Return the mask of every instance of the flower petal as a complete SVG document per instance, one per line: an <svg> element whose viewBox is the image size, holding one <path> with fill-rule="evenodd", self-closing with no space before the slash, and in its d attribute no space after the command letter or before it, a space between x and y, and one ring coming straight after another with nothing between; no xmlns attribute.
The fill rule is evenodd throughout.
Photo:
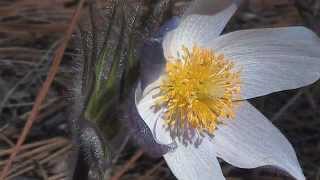
<svg viewBox="0 0 320 180"><path fill-rule="evenodd" d="M223 175L218 161L215 155L214 146L209 140L205 138L199 146L189 145L186 146L178 142L177 148L172 151L170 151L164 155L165 160L173 173L179 180L223 180L225 179Z"/></svg>
<svg viewBox="0 0 320 180"><path fill-rule="evenodd" d="M304 176L300 167L294 150L289 142L277 128L265 117L256 109L246 101L243 101L238 110L236 118L233 120L227 120L224 124L220 125L215 133L215 137L213 138L213 142L216 148L217 156L222 158L227 162L235 166L242 168L255 168L261 166L275 166L287 172L297 179L300 180L305 180Z"/></svg>
<svg viewBox="0 0 320 180"><path fill-rule="evenodd" d="M223 0L225 1L217 0L194 0L189 6L186 10L183 15L183 18L188 17L186 16L194 14L203 15L213 15L218 12L227 7L231 4L234 3L238 5L239 5L241 0Z"/></svg>
<svg viewBox="0 0 320 180"><path fill-rule="evenodd" d="M142 89L143 89L151 83L158 79L164 71L166 60L164 59L162 47L162 43L157 41L151 40L146 40L143 45L143 46L140 50L139 55L140 53L139 61L140 59L140 78Z"/></svg>
<svg viewBox="0 0 320 180"><path fill-rule="evenodd" d="M155 111L155 110L153 106L155 105L155 101L154 96L156 96L159 92L159 88L154 88L156 89L151 90L146 94L142 97L142 98L137 104L137 108L140 115L144 121L150 129L151 130L155 140L157 143L162 144L168 145L173 143L173 141L170 135L169 131L166 130L166 126L165 122L163 118L163 114L165 110L163 107L162 109Z"/></svg>
<svg viewBox="0 0 320 180"><path fill-rule="evenodd" d="M137 109L136 102L139 102L142 95L141 87L141 83L138 83L137 87L134 92L129 92L131 93L135 93L135 98L134 100L132 94L129 95L129 97L125 103L128 108L125 109L123 118L120 119L124 122L122 123L127 126L129 131L129 133L134 140L149 156L154 157L160 157L171 149L172 147L167 146L165 145L159 144L154 140L153 135L150 129L143 120L139 114Z"/></svg>
<svg viewBox="0 0 320 180"><path fill-rule="evenodd" d="M172 18L168 20L160 27L159 31L155 34L154 38L157 40L162 41L164 36L169 32L175 29L176 29L179 24L181 20L181 17L175 16L172 17Z"/></svg>
<svg viewBox="0 0 320 180"><path fill-rule="evenodd" d="M226 57L235 62L237 67L241 69L243 85L241 98L247 99L268 94L273 92L302 87L312 83L319 79L320 75L320 40L313 32L303 27L289 27L287 28L270 28L254 30L244 30L226 34L204 45L211 48L219 53L223 53Z"/></svg>
<svg viewBox="0 0 320 180"><path fill-rule="evenodd" d="M167 59L176 58L178 57L179 52L183 46L191 49L194 44L198 45L202 45L207 41L214 38L218 37L231 17L237 9L237 5L234 3L229 3L225 9L218 9L213 7L211 11L213 15L207 15L191 14L186 16L181 22L176 29L168 33L165 37L163 43L164 54ZM201 1L199 7L201 9L203 4L211 4L210 1ZM198 10L193 11L191 10L192 13L197 13ZM217 4L217 2L213 0L213 4Z"/></svg>

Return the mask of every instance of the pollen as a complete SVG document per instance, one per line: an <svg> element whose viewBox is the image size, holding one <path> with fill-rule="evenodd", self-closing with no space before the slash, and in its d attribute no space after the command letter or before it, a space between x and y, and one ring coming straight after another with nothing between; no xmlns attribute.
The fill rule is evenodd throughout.
<svg viewBox="0 0 320 180"><path fill-rule="evenodd" d="M209 49L200 48L195 46L191 50L184 48L180 58L173 61L169 61L166 66L166 72L160 86L160 94L157 99L156 104L158 106L165 106L166 110L164 118L170 130L194 128L197 129L202 133L203 131L212 133L216 128L217 124L222 123L223 119L232 118L235 116L233 99L240 94L240 70L236 71L233 63L226 59L223 54L218 54Z"/></svg>

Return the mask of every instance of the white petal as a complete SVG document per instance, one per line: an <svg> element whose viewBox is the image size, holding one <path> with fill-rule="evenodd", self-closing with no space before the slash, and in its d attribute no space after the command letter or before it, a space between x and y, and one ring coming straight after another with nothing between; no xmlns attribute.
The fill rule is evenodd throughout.
<svg viewBox="0 0 320 180"><path fill-rule="evenodd" d="M244 30L226 34L210 42L203 46L211 48L219 53L223 53L226 57L235 62L237 67L241 68L243 85L242 92L242 98L246 99L264 95L274 92L302 87L312 83L319 79L320 75L320 40L313 32L303 27L289 27L287 28L271 28L255 30Z"/></svg>
<svg viewBox="0 0 320 180"><path fill-rule="evenodd" d="M275 166L287 172L297 179L300 180L305 180L304 176L298 162L294 149L288 141L278 129L256 109L246 101L243 101L239 106L236 118L233 120L226 120L225 123L218 127L214 137L213 142L216 148L217 156L222 158L227 162L235 166L242 168L254 168L262 166Z"/></svg>
<svg viewBox="0 0 320 180"><path fill-rule="evenodd" d="M195 14L202 15L212 15L222 10L223 9L224 9L231 5L229 4L235 3L238 5L240 4L240 0L223 0L225 1L217 0L194 0L189 6L187 10L184 12L183 17L184 18L188 16L189 15Z"/></svg>
<svg viewBox="0 0 320 180"><path fill-rule="evenodd" d="M215 15L199 15L195 14L189 15L184 18L176 29L168 33L165 37L163 43L163 47L166 59L177 58L180 50L183 46L185 47L192 48L193 45L201 45L208 41L208 40L216 38L221 33L228 21L237 9L237 5L233 3L225 9L221 10L220 8L218 12L212 13Z"/></svg>
<svg viewBox="0 0 320 180"><path fill-rule="evenodd" d="M189 145L186 146L178 142L177 148L170 152L164 155L165 160L173 173L179 180L224 180L219 163L215 155L214 147L212 143L208 139L204 139L202 143L199 146Z"/></svg>
<svg viewBox="0 0 320 180"><path fill-rule="evenodd" d="M144 96L142 98L137 104L137 108L139 113L141 117L150 129L153 135L156 142L160 144L165 144L167 145L172 143L173 141L170 135L169 131L166 130L165 125L166 125L163 119L163 113L166 109L161 109L157 111L156 112L154 108L155 102L154 96L158 94L159 92L159 88L157 88L150 91Z"/></svg>
<svg viewBox="0 0 320 180"><path fill-rule="evenodd" d="M162 79L162 76L159 77L159 78L146 86L142 92L142 95L143 97L147 95L150 91L154 90L159 89Z"/></svg>

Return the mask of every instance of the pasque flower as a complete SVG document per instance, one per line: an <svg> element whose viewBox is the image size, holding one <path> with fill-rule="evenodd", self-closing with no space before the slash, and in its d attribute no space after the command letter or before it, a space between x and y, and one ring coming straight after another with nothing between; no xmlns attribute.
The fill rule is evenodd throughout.
<svg viewBox="0 0 320 180"><path fill-rule="evenodd" d="M226 24L237 8L237 3L228 1L198 0L187 10L176 28L165 35L162 44L166 64L160 76L142 91L136 90L136 104L140 115L152 132L156 142L174 147L170 151L163 155L168 165L176 177L184 180L225 179L221 171L217 157L221 158L232 165L242 168L254 168L262 166L272 166L287 172L293 177L300 180L305 179L292 146L279 130L262 114L245 100L283 90L302 87L315 82L320 76L320 40L313 32L304 27L292 27L243 30L220 35ZM223 9L217 10L221 5L225 5Z"/></svg>

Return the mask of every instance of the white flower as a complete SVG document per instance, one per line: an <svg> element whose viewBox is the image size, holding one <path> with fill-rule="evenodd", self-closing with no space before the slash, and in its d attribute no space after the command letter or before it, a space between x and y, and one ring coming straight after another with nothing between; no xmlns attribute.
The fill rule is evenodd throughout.
<svg viewBox="0 0 320 180"><path fill-rule="evenodd" d="M262 166L273 166L285 171L298 180L305 180L294 150L288 141L272 123L245 100L279 91L297 88L313 83L320 77L320 40L314 33L303 27L268 28L264 29L242 30L219 36L226 24L237 8L237 4L231 3L218 13L207 15L216 9L210 9L228 1L198 0L186 12L177 28L166 34L163 43L164 55L167 61L166 69L157 81L153 82L142 91L141 95L136 90L136 103L140 115L152 132L155 140L160 144L175 145L174 149L164 155L167 164L178 179L187 180L225 179L221 171L217 157L221 158L232 165L242 168L254 168Z"/></svg>

